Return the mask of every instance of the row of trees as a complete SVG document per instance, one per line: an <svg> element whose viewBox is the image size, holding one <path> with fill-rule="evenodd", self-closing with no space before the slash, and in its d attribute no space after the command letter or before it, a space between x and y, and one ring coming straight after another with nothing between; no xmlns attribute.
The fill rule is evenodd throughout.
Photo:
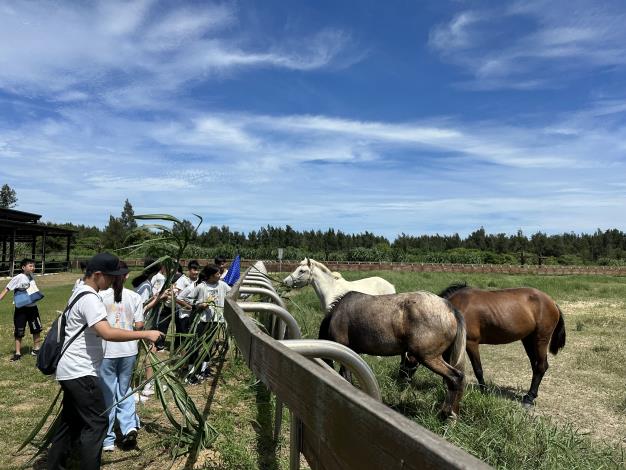
<svg viewBox="0 0 626 470"><path fill-rule="evenodd" d="M569 233L550 235L540 232L527 236L521 230L511 236L504 233L488 234L482 227L463 238L459 235L426 235L414 236L402 233L392 243L385 237L368 232L356 234L348 234L335 229L298 231L288 225L284 227L265 226L247 233L232 230L224 226L214 226L196 235L186 253L187 257L210 258L220 254L233 257L237 252L245 258L276 259L278 247L284 248L284 259L301 259L306 256L322 260L355 261L384 261L517 264L626 264L626 233L618 230L597 231L591 234L581 234ZM68 224L63 225L77 230L75 254L85 256L102 249L118 250L123 247L157 237L153 233L137 226L132 205L127 199L119 217L110 216L109 222L103 230L96 227ZM139 256L155 256L171 251L171 247L156 242L134 255ZM191 228L195 224L185 219L184 225Z"/></svg>
<svg viewBox="0 0 626 470"><path fill-rule="evenodd" d="M298 231L288 225L284 227L265 226L247 233L232 230L227 226L214 226L196 235L186 253L187 257L210 258L218 255L233 256L239 252L244 258L275 259L278 247L284 248L284 259L301 259L306 256L322 260L353 261L382 261L515 264L600 264L609 265L626 264L626 233L615 229L586 234L567 233L550 235L540 232L527 236L520 230L515 234L487 234L483 226L464 238L459 235L425 235L415 236L402 233L391 243L387 238L367 232L351 235L335 229ZM111 215L105 228L67 223L58 225L76 230L73 252L77 256L87 256L105 249L116 251L158 237L154 233L137 225L132 204L126 200L119 218ZM173 248L157 242L132 254L135 256L157 256L170 252ZM17 199L15 191L6 184L0 189L0 207L10 208L15 206ZM61 243L50 238L48 250L62 249ZM193 229L193 222L185 220L182 225Z"/></svg>

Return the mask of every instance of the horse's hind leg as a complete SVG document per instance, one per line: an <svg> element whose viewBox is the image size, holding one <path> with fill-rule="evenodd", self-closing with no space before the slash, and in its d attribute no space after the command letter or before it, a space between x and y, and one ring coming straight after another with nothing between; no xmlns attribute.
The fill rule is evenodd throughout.
<svg viewBox="0 0 626 470"><path fill-rule="evenodd" d="M467 341L466 348L467 353L469 358L476 378L481 389L484 389L485 384L482 367L479 350L479 343L474 341Z"/></svg>
<svg viewBox="0 0 626 470"><path fill-rule="evenodd" d="M533 374L530 388L527 394L523 397L522 402L524 406L528 408L533 405L538 395L538 389L544 375L548 368L547 354L550 339L539 338L534 334L527 337L522 340L525 349L531 363L532 370Z"/></svg>
<svg viewBox="0 0 626 470"><path fill-rule="evenodd" d="M445 383L447 388L447 395L439 414L444 418L456 418L459 412L460 401L463 394L463 384L464 374L460 371L454 368L444 361L440 355L436 357L423 358L421 362L428 368L437 374L443 377Z"/></svg>

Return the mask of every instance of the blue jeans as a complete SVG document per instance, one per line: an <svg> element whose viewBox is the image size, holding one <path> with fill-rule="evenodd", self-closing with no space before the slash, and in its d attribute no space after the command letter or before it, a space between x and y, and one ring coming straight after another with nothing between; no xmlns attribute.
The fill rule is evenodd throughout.
<svg viewBox="0 0 626 470"><path fill-rule="evenodd" d="M105 403L107 409L116 403L110 410L108 416L108 431L103 443L103 446L113 445L115 441L115 434L113 430L116 418L117 418L122 434L126 435L130 430L139 428L139 420L136 414L134 397L130 396L122 401L118 401L122 398L130 391L130 382L136 358L136 356L129 356L117 358L103 358L100 369L100 376Z"/></svg>

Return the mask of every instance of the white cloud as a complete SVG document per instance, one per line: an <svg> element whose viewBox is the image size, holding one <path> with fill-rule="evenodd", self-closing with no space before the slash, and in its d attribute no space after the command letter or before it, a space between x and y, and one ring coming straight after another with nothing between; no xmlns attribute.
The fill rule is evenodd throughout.
<svg viewBox="0 0 626 470"><path fill-rule="evenodd" d="M446 60L461 66L474 76L474 81L464 86L470 89L514 88L519 89L548 88L559 86L565 80L588 74L593 70L602 67L622 67L626 65L626 30L622 27L626 22L626 13L621 2L560 1L530 1L481 10L467 10L458 14L447 23L435 26L430 32L429 45Z"/></svg>
<svg viewBox="0 0 626 470"><path fill-rule="evenodd" d="M128 97L136 104L154 105L175 92L186 82L205 79L243 68L270 67L298 70L312 70L328 66L343 53L350 37L341 31L329 29L295 39L275 37L265 41L266 47L262 48L246 39L246 33L237 28L237 10L230 3L204 4L173 9L164 2L144 1L131 3L114 1L100 3L93 7L89 4L70 3L24 2L4 7L4 14L0 16L0 89L20 95L38 95L61 101L73 101L101 97L109 104L124 106ZM138 99L133 96L136 91L142 91Z"/></svg>

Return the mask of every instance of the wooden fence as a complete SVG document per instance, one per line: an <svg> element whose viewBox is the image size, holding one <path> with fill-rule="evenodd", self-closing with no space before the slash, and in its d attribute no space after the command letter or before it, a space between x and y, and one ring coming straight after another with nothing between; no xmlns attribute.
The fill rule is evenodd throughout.
<svg viewBox="0 0 626 470"><path fill-rule="evenodd" d="M491 467L355 388L337 375L323 368L260 331L256 323L247 317L236 301L243 276L225 302L225 316L232 334L243 357L252 371L302 423L301 441L298 447L313 470L378 469L485 469Z"/></svg>
<svg viewBox="0 0 626 470"><path fill-rule="evenodd" d="M462 273L491 273L514 274L545 275L597 275L626 276L626 266L573 266L551 265L536 265L454 264L424 263L376 262L354 262L324 261L323 263L334 271L371 271L384 270L404 272L439 272ZM292 272L299 264L301 260L286 260L281 262L274 260L268 260L263 262L270 272ZM143 266L143 259L124 259L130 267L138 267ZM242 269L247 268L257 260L241 260ZM213 259L198 259L201 265L213 263ZM73 260L73 266L78 268L79 260ZM184 266L187 260L182 260Z"/></svg>

